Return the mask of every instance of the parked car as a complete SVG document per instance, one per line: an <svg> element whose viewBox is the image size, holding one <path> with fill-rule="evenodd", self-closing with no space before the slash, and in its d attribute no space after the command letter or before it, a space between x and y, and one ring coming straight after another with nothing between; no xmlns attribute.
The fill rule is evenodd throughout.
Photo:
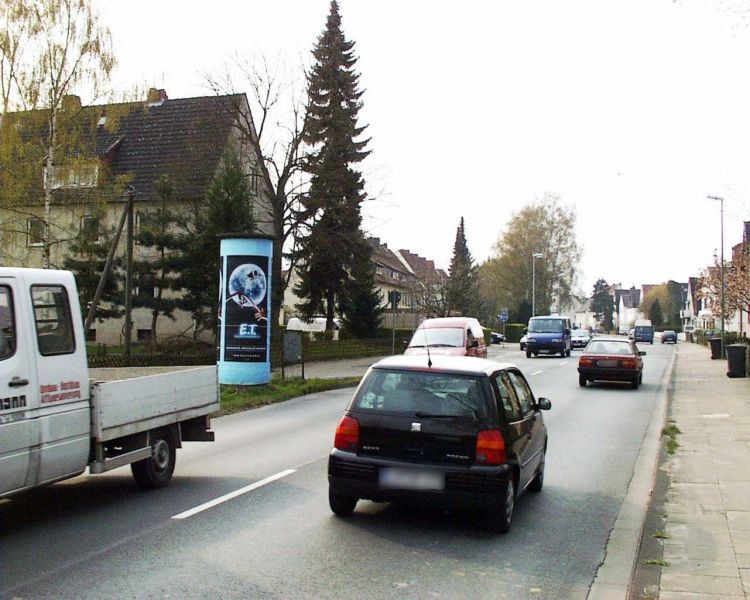
<svg viewBox="0 0 750 600"><path fill-rule="evenodd" d="M591 336L588 330L584 329L575 329L571 331L571 348L585 348L591 339Z"/></svg>
<svg viewBox="0 0 750 600"><path fill-rule="evenodd" d="M618 337L597 337L590 342L579 359L578 369L579 375L579 385L585 387L589 381L616 381L629 382L632 389L636 389L642 381L643 362L641 357L645 355L646 351L639 351L634 342Z"/></svg>
<svg viewBox="0 0 750 600"><path fill-rule="evenodd" d="M661 333L661 343L672 343L677 344L677 335L675 331L671 330L666 330Z"/></svg>
<svg viewBox="0 0 750 600"><path fill-rule="evenodd" d="M469 356L487 358L487 348L484 336L484 331L477 318L461 317L446 317L440 318L425 319L416 330L404 353L408 355L419 354L426 354L429 348L430 355L440 355Z"/></svg>
<svg viewBox="0 0 750 600"><path fill-rule="evenodd" d="M504 343L506 340L506 336L501 333L495 332L491 332L491 343L494 344Z"/></svg>
<svg viewBox="0 0 750 600"><path fill-rule="evenodd" d="M527 338L527 334L524 334L520 339L520 350L523 351L525 350L526 342Z"/></svg>
<svg viewBox="0 0 750 600"><path fill-rule="evenodd" d="M523 490L540 491L543 487L547 433L541 412L552 407L547 398L536 399L521 371L513 365L469 357L434 356L429 367L425 355L387 357L375 364L367 371L337 428L328 464L329 506L339 516L350 516L359 500L388 501L481 512L489 529L504 532L510 528L516 499Z"/></svg>

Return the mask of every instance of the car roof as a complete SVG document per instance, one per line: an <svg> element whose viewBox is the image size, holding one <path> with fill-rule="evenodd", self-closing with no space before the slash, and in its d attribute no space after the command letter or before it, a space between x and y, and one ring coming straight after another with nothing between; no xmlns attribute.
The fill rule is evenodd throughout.
<svg viewBox="0 0 750 600"><path fill-rule="evenodd" d="M396 369L430 371L459 373L477 375L489 375L499 370L518 368L513 363L499 362L476 357L436 355L429 357L426 353L418 355L399 355L387 357L372 365L373 369ZM430 361L432 366L427 366Z"/></svg>
<svg viewBox="0 0 750 600"><path fill-rule="evenodd" d="M561 315L541 315L539 316L535 316L530 318L535 320L540 319L566 319L569 317L565 317Z"/></svg>
<svg viewBox="0 0 750 600"><path fill-rule="evenodd" d="M594 341L614 341L624 343L631 343L633 341L623 336L611 335L597 335L591 339Z"/></svg>
<svg viewBox="0 0 750 600"><path fill-rule="evenodd" d="M436 328L459 327L467 326L471 323L478 323L477 319L469 317L442 317L436 318L425 319L419 326L419 328Z"/></svg>

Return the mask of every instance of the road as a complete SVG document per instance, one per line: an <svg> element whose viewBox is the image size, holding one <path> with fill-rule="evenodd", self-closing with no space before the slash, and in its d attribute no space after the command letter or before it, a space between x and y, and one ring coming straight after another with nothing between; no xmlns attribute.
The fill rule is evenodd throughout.
<svg viewBox="0 0 750 600"><path fill-rule="evenodd" d="M334 518L327 506L326 458L337 422L352 390L327 392L214 420L217 443L189 444L178 452L178 464L172 484L161 490L146 493L135 487L127 468L96 476L84 476L0 502L0 582L3 598L459 598L584 598L605 551L607 539L622 504L649 420L673 346L642 346L646 351L643 385L636 391L615 385L577 386L577 356L528 359L515 348L492 348L491 355L520 365L537 396L549 397L554 407L545 416L550 438L544 492L520 498L510 534L490 534L471 516L397 507L361 501L352 519ZM191 511L217 498L218 504Z"/></svg>

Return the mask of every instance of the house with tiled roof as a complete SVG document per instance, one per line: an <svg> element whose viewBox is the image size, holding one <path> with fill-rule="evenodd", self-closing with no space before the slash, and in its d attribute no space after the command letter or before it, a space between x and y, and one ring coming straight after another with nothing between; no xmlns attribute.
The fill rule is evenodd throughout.
<svg viewBox="0 0 750 600"><path fill-rule="evenodd" d="M245 94L238 95L169 99L165 91L151 89L145 101L81 107L75 96L68 100L69 106L81 113L80 145L65 170L38 161L38 176L33 178L20 206L18 197L11 202L0 193L4 208L12 204L12 210L1 210L5 234L0 252L1 264L42 267L42 249L44 178L51 178L52 198L50 213L56 239L49 252L51 268L60 268L69 252L69 241L84 234L99 240L116 227L126 202L122 189L129 187L134 195L135 225L155 207L157 199L157 181L167 177L175 188L169 209L182 214L195 202L204 199L212 180L228 153L237 156L247 177L253 198L252 205L260 233L270 234L271 208L259 174L259 158L240 134L236 124L250 112ZM92 340L105 343L120 343L122 324L119 320L95 325ZM179 313L175 321L164 319L159 320L159 334L169 336L189 331L192 321L187 313ZM150 338L150 310L137 308L133 313L134 338ZM19 123L34 123L35 112L7 113L6 117ZM135 246L135 260L148 260L149 250ZM26 135L44 136L44 120L38 131L26 127ZM125 241L123 234L117 254L124 255ZM135 293L146 293L150 290L137 289Z"/></svg>

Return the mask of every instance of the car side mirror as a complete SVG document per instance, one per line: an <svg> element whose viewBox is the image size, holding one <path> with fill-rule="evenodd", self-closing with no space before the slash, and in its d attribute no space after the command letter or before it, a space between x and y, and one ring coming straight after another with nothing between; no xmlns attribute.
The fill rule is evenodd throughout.
<svg viewBox="0 0 750 600"><path fill-rule="evenodd" d="M467 347L470 348L476 348L480 345L479 344L478 340L475 339L470 342Z"/></svg>
<svg viewBox="0 0 750 600"><path fill-rule="evenodd" d="M571 334L571 330L569 328L565 328L564 331L564 335L569 335Z"/></svg>
<svg viewBox="0 0 750 600"><path fill-rule="evenodd" d="M646 351L640 351L638 352L639 356L644 356L646 355Z"/></svg>
<svg viewBox="0 0 750 600"><path fill-rule="evenodd" d="M528 333L528 328L524 327L523 329L523 333L526 334Z"/></svg>
<svg viewBox="0 0 750 600"><path fill-rule="evenodd" d="M405 340L403 340L402 343L403 343L403 347L406 348L408 347L409 341Z"/></svg>
<svg viewBox="0 0 750 600"><path fill-rule="evenodd" d="M537 407L541 410L550 410L552 405L550 400L546 398L543 397L538 399L537 403Z"/></svg>

